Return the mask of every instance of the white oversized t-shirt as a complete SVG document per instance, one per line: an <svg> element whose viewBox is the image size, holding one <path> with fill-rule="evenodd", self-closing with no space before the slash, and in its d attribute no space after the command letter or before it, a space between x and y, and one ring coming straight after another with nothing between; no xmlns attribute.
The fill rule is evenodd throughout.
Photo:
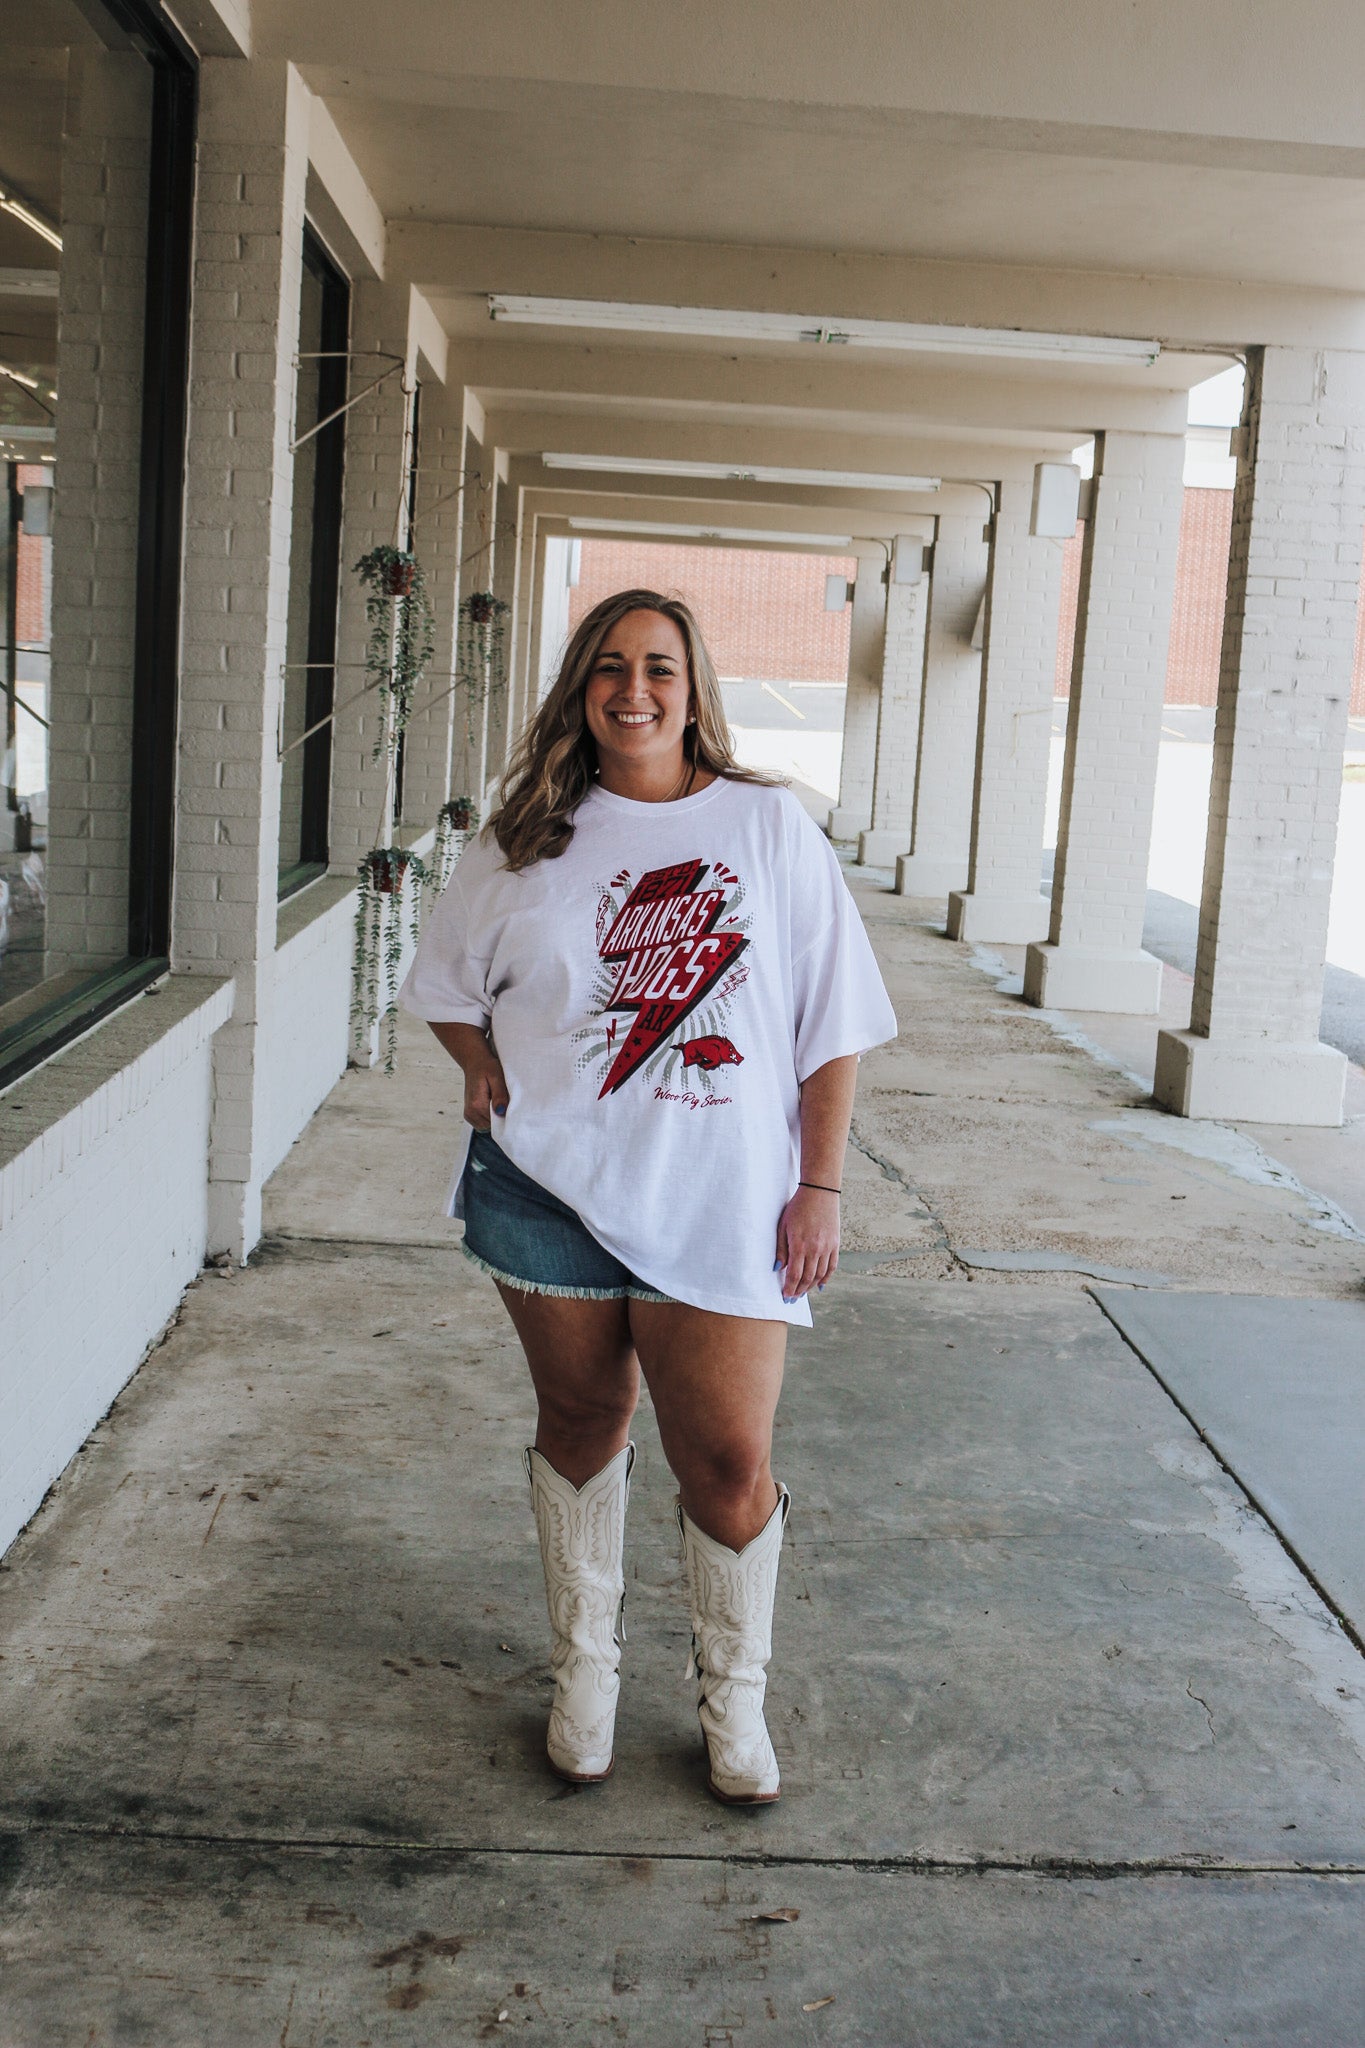
<svg viewBox="0 0 1365 2048"><path fill-rule="evenodd" d="M773 1263L778 1220L799 1179L799 1084L823 1064L894 1038L896 1018L832 848L788 790L723 779L680 801L646 804L594 787L580 807L566 852L513 874L490 834L467 847L425 929L399 999L418 1018L489 1027L511 1098L492 1133L518 1168L573 1208L593 1236L650 1288L704 1310L809 1325L807 1303L784 1304ZM455 1174L451 1213L458 1214L468 1128Z"/></svg>

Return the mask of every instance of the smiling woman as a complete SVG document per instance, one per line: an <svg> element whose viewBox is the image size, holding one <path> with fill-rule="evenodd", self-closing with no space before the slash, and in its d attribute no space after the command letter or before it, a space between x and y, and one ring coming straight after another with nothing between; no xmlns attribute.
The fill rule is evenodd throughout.
<svg viewBox="0 0 1365 2048"><path fill-rule="evenodd" d="M553 1769L579 1783L612 1769L630 1426L643 1372L680 1495L679 1515L711 1791L724 1802L765 1803L779 1796L778 1768L762 1715L777 1570L788 1501L769 1464L788 1324L809 1325L808 1293L822 1289L838 1260L840 1180L860 1052L894 1035L895 1018L832 849L787 790L735 764L712 663L688 607L644 589L608 597L583 620L507 774L502 807L461 861L424 935L402 996L463 1068L467 1139L456 1168L452 1212L465 1216L465 1252L495 1279L525 1350L540 1407L536 1443L527 1456L554 1637L555 1701L546 1745Z"/></svg>

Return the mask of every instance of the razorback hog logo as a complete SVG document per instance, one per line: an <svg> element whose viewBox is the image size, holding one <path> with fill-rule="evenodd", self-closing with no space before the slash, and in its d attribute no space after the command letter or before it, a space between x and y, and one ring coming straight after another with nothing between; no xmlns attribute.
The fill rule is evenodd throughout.
<svg viewBox="0 0 1365 2048"><path fill-rule="evenodd" d="M717 1035L707 1035L686 1041L681 1048L683 1069L695 1065L709 1072L722 1065L742 1063L743 1057L728 1038Z"/></svg>
<svg viewBox="0 0 1365 2048"><path fill-rule="evenodd" d="M708 864L696 859L646 873L632 891L600 941L600 958L622 965L604 1010L635 1011L634 1020L607 1074L598 1099L618 1090L663 1040L701 1003L748 942L740 932L713 930L727 898L724 889L697 889Z"/></svg>

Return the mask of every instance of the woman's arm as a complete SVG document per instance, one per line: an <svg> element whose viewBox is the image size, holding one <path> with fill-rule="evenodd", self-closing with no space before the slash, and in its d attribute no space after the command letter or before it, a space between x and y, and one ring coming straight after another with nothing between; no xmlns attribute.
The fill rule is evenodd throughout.
<svg viewBox="0 0 1365 2048"><path fill-rule="evenodd" d="M464 1076L464 1120L483 1132L491 1131L491 1115L505 1113L509 1096L503 1070L485 1031L473 1025L447 1022L431 1022L430 1027L439 1042L461 1068Z"/></svg>
<svg viewBox="0 0 1365 2048"><path fill-rule="evenodd" d="M800 1089L801 1182L782 1214L777 1233L777 1266L783 1270L783 1298L793 1301L822 1286L837 1266L840 1235L838 1198L855 1095L858 1060L854 1054L828 1061L809 1076Z"/></svg>

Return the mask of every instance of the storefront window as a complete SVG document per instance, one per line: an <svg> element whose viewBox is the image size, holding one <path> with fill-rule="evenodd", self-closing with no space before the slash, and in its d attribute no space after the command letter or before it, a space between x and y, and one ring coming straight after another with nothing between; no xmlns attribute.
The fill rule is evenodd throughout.
<svg viewBox="0 0 1365 2048"><path fill-rule="evenodd" d="M295 439L318 427L295 451L287 651L283 694L279 879L281 896L321 874L327 862L331 746L329 716L333 708L345 436L345 414L333 418L347 397L348 285L309 229L304 238Z"/></svg>
<svg viewBox="0 0 1365 2048"><path fill-rule="evenodd" d="M170 28L125 0L116 16L97 5L16 15L0 51L0 523L4 744L0 799L0 1084L80 1030L163 968L168 945L177 627L179 496L183 460L193 95L193 66Z"/></svg>

